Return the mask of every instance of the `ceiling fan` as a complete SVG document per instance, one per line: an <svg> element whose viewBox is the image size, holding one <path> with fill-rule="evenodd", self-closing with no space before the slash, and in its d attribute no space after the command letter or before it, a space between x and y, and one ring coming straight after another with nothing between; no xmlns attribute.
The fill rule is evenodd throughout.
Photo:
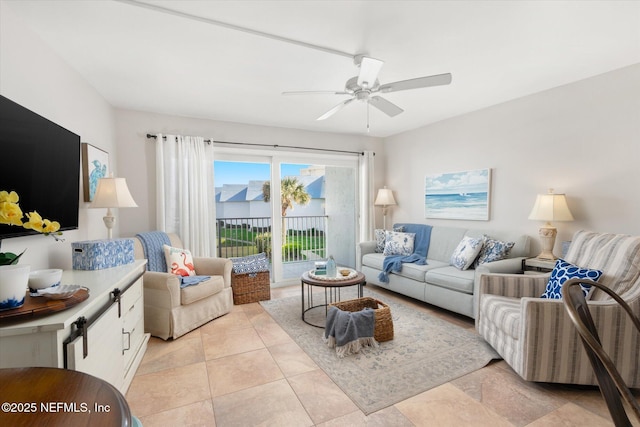
<svg viewBox="0 0 640 427"><path fill-rule="evenodd" d="M403 112L404 110L386 99L378 95L378 93L387 93L450 84L452 80L452 75L448 73L422 77L385 84L380 84L377 78L384 62L380 60L362 55L355 55L354 64L360 68L359 75L351 78L347 81L343 91L293 91L283 92L283 95L314 94L350 95L350 98L338 104L316 119L324 121L355 100L366 102L367 106L371 105L389 116L393 117ZM369 128L368 107L367 109L367 129Z"/></svg>

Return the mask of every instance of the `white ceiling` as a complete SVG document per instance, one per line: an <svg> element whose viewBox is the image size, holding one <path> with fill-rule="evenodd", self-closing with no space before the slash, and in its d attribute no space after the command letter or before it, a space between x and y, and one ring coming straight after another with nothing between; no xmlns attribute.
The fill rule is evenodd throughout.
<svg viewBox="0 0 640 427"><path fill-rule="evenodd" d="M406 111L392 119L372 107L370 114L370 135L383 137L640 62L640 2L632 1L157 1L144 0L149 4L351 54L363 53L386 62L378 78L382 84L405 79L450 72L454 77L451 85L385 94L386 98ZM314 119L348 97L335 95L282 96L280 92L298 90L342 90L347 79L358 74L351 58L231 29L136 5L131 1L100 0L96 1L2 1L2 8L8 7L51 46L115 107L217 120L340 133L366 134L366 105L354 102L324 122Z"/></svg>

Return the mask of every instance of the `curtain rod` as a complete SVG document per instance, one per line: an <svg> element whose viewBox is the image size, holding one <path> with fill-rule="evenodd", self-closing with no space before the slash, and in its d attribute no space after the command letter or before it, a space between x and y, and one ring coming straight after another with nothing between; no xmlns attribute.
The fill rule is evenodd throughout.
<svg viewBox="0 0 640 427"><path fill-rule="evenodd" d="M361 151L351 151L330 149L307 147L293 146L272 144L274 145L267 144L249 143L237 142L219 141L208 139L203 140L209 144L213 143L220 144L236 145L253 146L279 148L287 148L307 150L318 151L331 152L346 153L351 154L364 155L365 153ZM157 135L153 134L147 134L146 137L150 139L157 139ZM163 136L163 139L166 139L166 136Z"/></svg>

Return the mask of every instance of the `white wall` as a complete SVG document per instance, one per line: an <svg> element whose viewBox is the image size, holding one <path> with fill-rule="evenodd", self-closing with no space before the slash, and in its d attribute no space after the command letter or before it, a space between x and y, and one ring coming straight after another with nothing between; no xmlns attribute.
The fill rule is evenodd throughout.
<svg viewBox="0 0 640 427"><path fill-rule="evenodd" d="M90 143L110 153L115 153L112 107L75 71L71 68L47 45L21 22L2 1L0 8L0 94L10 99L81 136L81 141ZM40 235L2 240L2 251L19 252L28 248L20 264L30 264L32 269L53 267L60 268L71 268L71 242L91 239L106 238L106 230L102 221L103 209L89 210L82 199L82 183L79 194L80 204L79 230L64 232L65 243L57 243L50 237ZM116 169L115 156L111 156L112 168Z"/></svg>
<svg viewBox="0 0 640 427"><path fill-rule="evenodd" d="M555 224L558 229L555 252L561 254L560 241L570 240L574 232L580 229L640 235L640 94L640 64L629 67L529 96L388 138L385 142L386 184L394 191L398 205L390 209L391 222L415 222L479 228L519 230L533 237L535 255L539 249L537 231L541 223L527 219L537 194L554 187L556 193L565 193L575 221ZM433 220L424 218L424 179L427 174L461 171L482 168L492 168L492 193L490 221Z"/></svg>
<svg viewBox="0 0 640 427"><path fill-rule="evenodd" d="M371 137L313 132L291 129L261 126L173 116L119 109L115 109L115 114L119 175L126 178L131 192L140 208L119 209L121 235L129 236L139 232L155 229L155 190L155 142L146 138L147 133L181 134L206 137L221 141L323 148L330 149L352 151L370 150L376 152L383 152L381 139ZM376 186L381 186L384 173L383 156L376 156L376 168L379 179ZM309 156L309 163L314 163L315 151L300 151L301 155ZM287 151L283 148L276 149L269 147L265 147L266 152Z"/></svg>

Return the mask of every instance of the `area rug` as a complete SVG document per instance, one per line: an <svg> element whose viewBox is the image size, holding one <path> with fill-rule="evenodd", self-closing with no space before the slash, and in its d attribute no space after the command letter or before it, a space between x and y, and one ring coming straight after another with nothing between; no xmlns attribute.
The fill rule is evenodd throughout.
<svg viewBox="0 0 640 427"><path fill-rule="evenodd" d="M380 343L378 348L366 350L357 354L338 359L335 350L328 347L323 340L324 330L308 325L301 320L301 297L291 297L260 302L264 308L293 339L350 398L365 414L369 414L486 366L491 360L501 358L482 338L473 332L412 308L400 302L387 301L384 297L366 288L364 296L370 296L388 304L391 310L394 326L394 340ZM320 311L324 317L324 308L318 308L309 313ZM343 293L342 300L347 299Z"/></svg>

